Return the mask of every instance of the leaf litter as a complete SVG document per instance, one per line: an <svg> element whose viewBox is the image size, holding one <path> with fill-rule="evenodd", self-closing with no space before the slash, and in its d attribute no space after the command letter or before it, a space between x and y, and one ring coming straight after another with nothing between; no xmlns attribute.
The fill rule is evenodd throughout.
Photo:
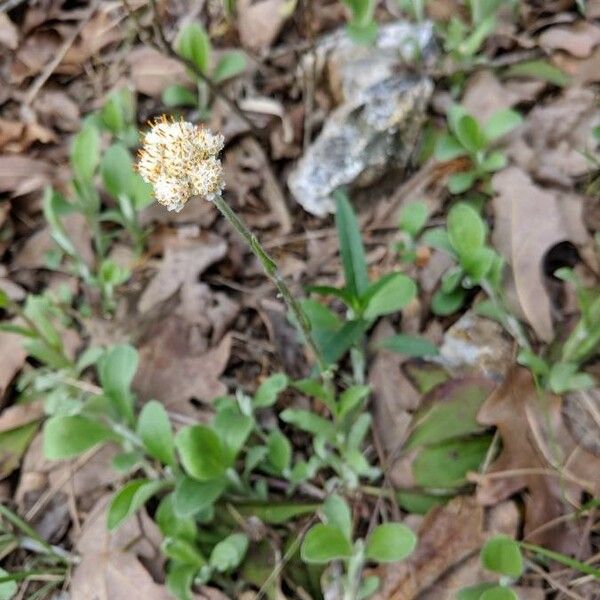
<svg viewBox="0 0 600 600"><path fill-rule="evenodd" d="M430 501L431 490L421 472L432 450L442 452L444 471L460 466L458 485L432 507L406 511L422 542L408 562L376 568L383 582L378 598L452 598L461 587L489 580L476 555L492 532L503 532L588 560L597 546L579 509L599 488L598 389L558 397L540 395L526 371L514 366L514 347L493 322L467 312L457 320L437 318L428 313L430 297L450 263L447 255L435 250L415 271L425 290L415 314L381 322L370 336L371 342L398 332L443 335L438 359L417 361L380 349L370 355L369 381L374 389L371 409L390 480L398 492L411 491ZM279 303L256 284L256 269L242 270L245 255L209 205L196 204L191 211L169 216L150 207L143 214L144 225L155 225L148 254L134 266L134 276L113 322L96 317L83 324L82 338L92 343L134 339L142 362L134 385L138 400L161 399L176 426L207 417L213 399L285 366L286 373L307 374L305 357ZM565 240L582 250L591 243L588 202L580 184L591 172L585 153L598 147L591 133L600 120L595 88L600 70L600 41L595 2L588 2L586 22L564 2L520 6L528 31L500 30L486 50L540 48L571 80L561 85L504 70L479 69L467 79L462 102L482 122L499 109L515 107L526 116L523 125L506 139L511 165L492 177L491 239L510 265L513 306L532 328L536 342L553 340L565 317L543 268L547 254ZM0 99L9 109L0 124L0 190L11 200L4 229L9 237L6 276L28 292L45 285L49 236L39 215L41 189L50 183L65 188L64 168L70 132L77 131L79 118L100 105L98 99L123 81L132 84L142 99L140 112L145 119L161 111L160 96L170 84L190 85L185 66L137 40L127 39L127 12L115 2L90 12L52 3L28 6L0 17L0 44L12 51L1 75L10 85L0 91ZM248 125L238 127L227 103L217 103L233 139L225 154L230 199L242 209L300 283L341 279L336 257L337 243L327 222L310 217L293 207L284 183L304 142L305 120L313 118L316 134L339 99L339 76L326 71L323 82L316 82L311 108L306 85L291 75L304 41L342 24L343 11L336 5L315 6L311 21L290 19L288 2L239 2L237 27L224 19L213 26L221 45L236 41L258 55L257 77L246 77L235 92L254 99L276 93L281 115L261 117L267 133L283 130L279 144L246 136ZM74 570L70 591L72 598L125 598L138 593L152 600L166 598L157 532L145 512L113 535L105 529L106 493L119 483L110 465L116 450L109 446L81 460L50 464L43 459L38 424L43 406L11 404L11 385L26 360L13 335L2 332L0 343L4 360L0 375L4 402L0 420L0 472L14 488L15 505L48 539L79 552L82 561ZM390 220L381 206L401 203L385 186L360 206L361 222L367 227L372 269L385 268ZM448 205L438 168L428 168L414 163L415 196L424 195L434 223L441 223ZM543 598L541 582L528 574L516 590L522 600ZM31 106L32 118L20 118L21 99L39 77L47 77ZM460 9L458 2L427 2L428 15L447 20ZM497 431L498 454L483 457L476 443ZM550 563L548 573L568 587L573 575ZM78 248L91 264L90 242L79 223L71 224L82 231ZM453 436L422 441L438 422ZM206 588L196 597L223 598L219 591ZM19 436L3 446L1 435L17 431ZM46 71L62 48L65 52L53 70ZM235 341L243 337L248 348L241 349ZM164 13L174 19L193 15L168 13ZM451 430L459 422L466 431Z"/></svg>

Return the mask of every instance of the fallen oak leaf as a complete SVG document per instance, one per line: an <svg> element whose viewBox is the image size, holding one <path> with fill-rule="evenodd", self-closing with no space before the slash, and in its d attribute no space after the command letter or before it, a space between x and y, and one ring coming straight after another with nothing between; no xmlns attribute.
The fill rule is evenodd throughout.
<svg viewBox="0 0 600 600"><path fill-rule="evenodd" d="M511 266L519 305L523 313L541 340L548 342L554 337L551 302L545 287L542 261L547 251L554 245L567 240L576 243L584 243L587 237L583 224L576 226L577 218L565 218L566 213L576 211L581 217L583 206L577 206L577 198L573 204L571 199L561 200L557 195L534 184L530 177L522 169L512 166L498 173L492 179L492 185L496 195L493 201L496 223L492 237L493 243Z"/></svg>
<svg viewBox="0 0 600 600"><path fill-rule="evenodd" d="M571 55L578 58L586 58L590 56L594 48L600 44L600 27L592 23L584 21L580 21L567 26L558 26L547 29L539 36L539 43L542 48L548 52L555 50L563 50L567 52Z"/></svg>

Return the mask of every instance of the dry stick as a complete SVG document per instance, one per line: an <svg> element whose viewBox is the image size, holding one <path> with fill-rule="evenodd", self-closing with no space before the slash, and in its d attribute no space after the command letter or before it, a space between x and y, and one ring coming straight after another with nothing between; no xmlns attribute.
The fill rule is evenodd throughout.
<svg viewBox="0 0 600 600"><path fill-rule="evenodd" d="M533 561L527 561L529 567L538 574L543 579L550 585L555 589L558 590L573 600L584 600L586 599L574 592L569 589L547 573Z"/></svg>

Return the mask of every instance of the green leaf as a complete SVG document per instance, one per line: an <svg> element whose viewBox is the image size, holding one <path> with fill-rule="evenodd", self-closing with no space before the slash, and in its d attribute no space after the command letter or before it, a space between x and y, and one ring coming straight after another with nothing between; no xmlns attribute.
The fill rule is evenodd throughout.
<svg viewBox="0 0 600 600"><path fill-rule="evenodd" d="M213 550L210 557L210 565L218 571L223 572L236 568L242 561L247 551L248 545L248 539L246 535L239 533L235 533L230 535L216 545Z"/></svg>
<svg viewBox="0 0 600 600"><path fill-rule="evenodd" d="M464 588L458 591L456 600L480 600L482 593L492 588L497 587L492 583L484 583Z"/></svg>
<svg viewBox="0 0 600 600"><path fill-rule="evenodd" d="M232 463L244 445L254 426L254 419L241 413L237 407L229 407L218 411L213 424L214 429L229 454L229 462Z"/></svg>
<svg viewBox="0 0 600 600"><path fill-rule="evenodd" d="M464 484L467 472L476 470L480 467L486 456L491 442L491 436L482 436L475 438L455 439L423 448L417 455L412 464L412 470L413 476L418 485L427 488L450 488Z"/></svg>
<svg viewBox="0 0 600 600"><path fill-rule="evenodd" d="M324 514L328 525L333 526L340 530L350 543L352 540L352 516L347 502L340 496L336 494L331 494L325 501L322 508Z"/></svg>
<svg viewBox="0 0 600 600"><path fill-rule="evenodd" d="M144 479L130 481L113 496L108 509L107 522L108 529L112 530L116 528L143 506L153 496L167 485L167 481L155 481Z"/></svg>
<svg viewBox="0 0 600 600"><path fill-rule="evenodd" d="M196 540L198 532L195 520L190 517L183 517L176 512L174 505L174 493L173 492L164 496L160 502L155 515L155 520L161 532L164 537L174 537L191 541Z"/></svg>
<svg viewBox="0 0 600 600"><path fill-rule="evenodd" d="M431 342L425 338L418 336L414 336L403 334L399 334L386 338L376 345L379 347L412 357L419 357L434 356L440 353L438 348Z"/></svg>
<svg viewBox="0 0 600 600"><path fill-rule="evenodd" d="M494 151L487 156L481 164L481 169L488 173L495 172L505 167L507 163L507 158L502 152L498 151Z"/></svg>
<svg viewBox="0 0 600 600"><path fill-rule="evenodd" d="M288 387L289 382L287 376L282 373L278 373L271 376L262 382L259 386L254 396L253 402L254 408L261 408L273 406L277 400L278 395Z"/></svg>
<svg viewBox="0 0 600 600"><path fill-rule="evenodd" d="M77 252L61 221L62 215L73 211L73 207L57 192L48 186L44 191L43 206L44 215L51 228L51 233L54 240L63 251L70 256L77 256Z"/></svg>
<svg viewBox="0 0 600 600"><path fill-rule="evenodd" d="M168 567L166 581L166 586L169 592L178 600L192 600L191 589L196 574L198 570L195 566L174 561L171 561Z"/></svg>
<svg viewBox="0 0 600 600"><path fill-rule="evenodd" d="M185 106L194 107L198 105L198 97L195 92L182 85L177 84L173 84L164 89L162 96L162 101L165 106L172 107L178 107Z"/></svg>
<svg viewBox="0 0 600 600"><path fill-rule="evenodd" d="M361 297L366 291L369 285L364 248L357 219L348 198L344 192L337 190L334 194L336 202L336 214L335 218L340 247L340 253L346 281L346 288L355 297Z"/></svg>
<svg viewBox="0 0 600 600"><path fill-rule="evenodd" d="M445 316L453 314L463 306L467 292L462 288L458 288L448 295L441 290L437 290L432 297L431 308L433 313L439 316Z"/></svg>
<svg viewBox="0 0 600 600"><path fill-rule="evenodd" d="M402 492L397 492L396 497L398 503L402 508L408 512L423 515L427 514L430 509L436 506L441 506L453 498L451 496L447 496L408 491L404 491Z"/></svg>
<svg viewBox="0 0 600 600"><path fill-rule="evenodd" d="M87 124L75 137L72 144L70 157L73 170L76 178L82 182L91 182L100 158L100 135L97 128L91 124Z"/></svg>
<svg viewBox="0 0 600 600"><path fill-rule="evenodd" d="M520 546L537 554L543 557L557 562L570 568L581 572L581 573L593 576L596 580L600 580L600 569L594 567L565 555L545 548L537 545L524 542L520 542Z"/></svg>
<svg viewBox="0 0 600 600"><path fill-rule="evenodd" d="M461 264L463 267L465 272L473 283L479 283L491 270L495 262L497 254L490 247L483 247L473 251L469 254L465 254L461 256Z"/></svg>
<svg viewBox="0 0 600 600"><path fill-rule="evenodd" d="M336 364L348 351L364 334L368 328L369 322L361 319L348 321L339 329L335 331L314 330L314 335L326 361L330 364Z"/></svg>
<svg viewBox="0 0 600 600"><path fill-rule="evenodd" d="M207 561L194 544L188 540L168 537L166 537L161 545L161 548L166 557L176 562L192 566L196 569L199 569L207 564Z"/></svg>
<svg viewBox="0 0 600 600"><path fill-rule="evenodd" d="M524 121L519 113L510 109L496 111L484 125L483 132L486 138L491 141L499 138L505 135L510 131L521 124Z"/></svg>
<svg viewBox="0 0 600 600"><path fill-rule="evenodd" d="M506 77L530 77L539 79L553 84L562 87L568 84L570 80L569 76L546 60L534 60L527 61L510 66L503 74Z"/></svg>
<svg viewBox="0 0 600 600"><path fill-rule="evenodd" d="M411 433L404 446L407 450L421 446L435 444L463 436L481 433L486 428L477 421L477 413L492 391L494 386L492 382L486 379L473 377L457 380L452 380L436 387L422 399L420 410L415 414Z"/></svg>
<svg viewBox="0 0 600 600"><path fill-rule="evenodd" d="M516 579L523 573L523 559L519 545L516 541L509 537L504 535L497 535L488 540L482 548L480 556L482 564L487 570Z"/></svg>
<svg viewBox="0 0 600 600"><path fill-rule="evenodd" d="M310 563L324 564L336 560L349 558L352 554L352 547L342 530L335 526L322 524L317 524L308 531L303 541L301 548L301 556L303 561Z"/></svg>
<svg viewBox="0 0 600 600"><path fill-rule="evenodd" d="M122 134L126 131L127 125L133 123L136 114L135 97L133 93L130 89L125 87L110 94L109 98L103 107L101 113L101 118L105 126L111 131L116 134Z"/></svg>
<svg viewBox="0 0 600 600"><path fill-rule="evenodd" d="M101 161L100 169L104 185L113 198L117 199L121 195L130 195L131 189L131 183L135 173L131 156L126 148L121 143L116 143L109 147L104 154Z"/></svg>
<svg viewBox="0 0 600 600"><path fill-rule="evenodd" d="M349 23L346 28L349 37L357 44L369 45L373 43L377 37L378 29L377 23L371 21L370 23L363 25L353 23Z"/></svg>
<svg viewBox="0 0 600 600"><path fill-rule="evenodd" d="M470 57L475 55L489 34L492 33L496 26L496 20L494 15L490 15L479 23L475 29L464 41L459 44L458 49L461 54L466 57Z"/></svg>
<svg viewBox="0 0 600 600"><path fill-rule="evenodd" d="M407 204L402 207L399 218L399 228L407 233L414 238L418 235L426 224L428 219L429 210L427 204L422 201L415 201Z"/></svg>
<svg viewBox="0 0 600 600"><path fill-rule="evenodd" d="M281 420L313 435L329 439L333 438L335 433L335 429L332 422L307 410L297 409L286 409L280 415Z"/></svg>
<svg viewBox="0 0 600 600"><path fill-rule="evenodd" d="M173 509L178 517L191 517L213 505L218 500L225 490L227 485L226 480L222 478L204 481L200 481L185 476L178 478L173 497Z"/></svg>
<svg viewBox="0 0 600 600"><path fill-rule="evenodd" d="M289 468L292 456L292 448L290 443L286 436L278 430L274 430L269 435L267 440L268 458L269 462L276 470L280 474Z"/></svg>
<svg viewBox="0 0 600 600"><path fill-rule="evenodd" d="M348 414L358 407L366 397L367 398L371 391L371 387L367 385L355 385L348 388L343 392L340 395L338 403L337 416L341 418Z"/></svg>
<svg viewBox="0 0 600 600"><path fill-rule="evenodd" d="M16 582L12 580L8 580L0 583L0 600L10 600L14 597L18 590L18 587ZM0 567L0 578L9 577L10 573Z"/></svg>
<svg viewBox="0 0 600 600"><path fill-rule="evenodd" d="M377 526L367 539L365 554L368 559L380 562L396 562L404 559L410 555L416 547L417 539L411 529L399 523L388 523Z"/></svg>
<svg viewBox="0 0 600 600"><path fill-rule="evenodd" d="M209 69L211 50L211 46L209 36L203 27L197 23L191 23L184 27L179 34L177 41L177 48L179 55L188 60L195 65L200 72L207 74Z"/></svg>
<svg viewBox="0 0 600 600"><path fill-rule="evenodd" d="M446 134L438 138L435 146L434 155L436 159L441 162L449 161L458 157L465 155L468 152L452 134Z"/></svg>
<svg viewBox="0 0 600 600"><path fill-rule="evenodd" d="M358 600L366 600L372 596L379 589L380 583L380 578L375 575L371 575L364 578L361 584L358 595Z"/></svg>
<svg viewBox="0 0 600 600"><path fill-rule="evenodd" d="M109 440L114 437L109 429L96 420L80 415L73 415L69 416L58 416L52 417L46 421L44 428L44 456L50 460L59 460L73 457L78 455L98 444Z"/></svg>
<svg viewBox="0 0 600 600"><path fill-rule="evenodd" d="M466 191L472 187L477 177L477 173L474 171L465 171L463 172L455 173L450 176L448 180L448 190L453 194L460 194Z"/></svg>
<svg viewBox="0 0 600 600"><path fill-rule="evenodd" d="M484 222L476 210L467 204L463 203L458 203L450 209L447 219L447 228L450 241L459 256L467 256L484 246L486 234L486 227Z"/></svg>
<svg viewBox="0 0 600 600"><path fill-rule="evenodd" d="M307 378L305 379L292 382L292 386L303 394L317 399L324 403L332 412L335 412L335 401L333 393L320 382L314 379Z"/></svg>
<svg viewBox="0 0 600 600"><path fill-rule="evenodd" d="M310 322L311 326L314 330L335 331L340 329L342 327L342 323L335 313L316 300L308 299L303 299L300 303L302 310Z"/></svg>
<svg viewBox="0 0 600 600"><path fill-rule="evenodd" d="M519 598L514 591L507 587L500 586L496 586L489 589L483 591L483 592L479 598L479 600L519 600Z"/></svg>
<svg viewBox="0 0 600 600"><path fill-rule="evenodd" d="M298 502L275 502L271 501L268 503L256 503L256 502L236 504L236 509L244 516L248 517L253 516L258 518L263 522L275 525L283 524L296 517L312 514L319 508L319 504L310 504Z"/></svg>
<svg viewBox="0 0 600 600"><path fill-rule="evenodd" d="M185 427L179 431L175 438L175 444L177 448L184 468L189 475L201 481L218 478L223 475L230 465L228 454L219 437L215 431L206 425L194 425Z"/></svg>
<svg viewBox="0 0 600 600"><path fill-rule="evenodd" d="M137 427L137 434L141 439L147 452L154 458L166 465L175 466L175 459L173 434L168 415L163 405L159 402L155 400L149 400L144 406L138 418Z"/></svg>
<svg viewBox="0 0 600 600"><path fill-rule="evenodd" d="M369 287L361 300L365 303L366 307L363 314L365 319L374 319L380 316L393 313L399 311L403 308L415 298L417 293L417 287L414 281L409 277L401 273L392 273L383 277Z"/></svg>
<svg viewBox="0 0 600 600"><path fill-rule="evenodd" d="M454 257L455 253L450 242L446 229L442 227L438 227L426 230L421 237L420 241L433 248L438 249Z"/></svg>
<svg viewBox="0 0 600 600"><path fill-rule="evenodd" d="M212 74L212 78L215 83L218 83L238 75L244 71L246 67L246 58L243 52L234 50L224 53L219 60Z"/></svg>
<svg viewBox="0 0 600 600"><path fill-rule="evenodd" d="M454 133L463 147L467 149L471 153L476 153L485 147L485 140L479 124L472 116L465 114L458 121Z"/></svg>
<svg viewBox="0 0 600 600"><path fill-rule="evenodd" d="M104 393L112 402L122 417L131 423L133 419L134 398L130 389L132 381L137 369L139 360L137 350L129 345L116 345L107 350L98 363L98 374Z"/></svg>
<svg viewBox="0 0 600 600"><path fill-rule="evenodd" d="M0 431L0 479L3 479L20 467L21 459L27 450L33 438L37 433L39 426L37 421L4 431Z"/></svg>

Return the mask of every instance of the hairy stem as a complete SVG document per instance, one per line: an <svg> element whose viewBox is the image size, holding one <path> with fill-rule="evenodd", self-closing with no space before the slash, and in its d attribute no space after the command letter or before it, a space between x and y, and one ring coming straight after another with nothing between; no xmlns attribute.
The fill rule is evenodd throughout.
<svg viewBox="0 0 600 600"><path fill-rule="evenodd" d="M280 275L276 264L244 222L223 198L219 193L212 201L215 206L246 242L249 248L259 260L266 275L272 282L292 313L296 322L302 333L305 341L314 355L322 374L327 371L327 364L312 335L310 323L285 281Z"/></svg>

